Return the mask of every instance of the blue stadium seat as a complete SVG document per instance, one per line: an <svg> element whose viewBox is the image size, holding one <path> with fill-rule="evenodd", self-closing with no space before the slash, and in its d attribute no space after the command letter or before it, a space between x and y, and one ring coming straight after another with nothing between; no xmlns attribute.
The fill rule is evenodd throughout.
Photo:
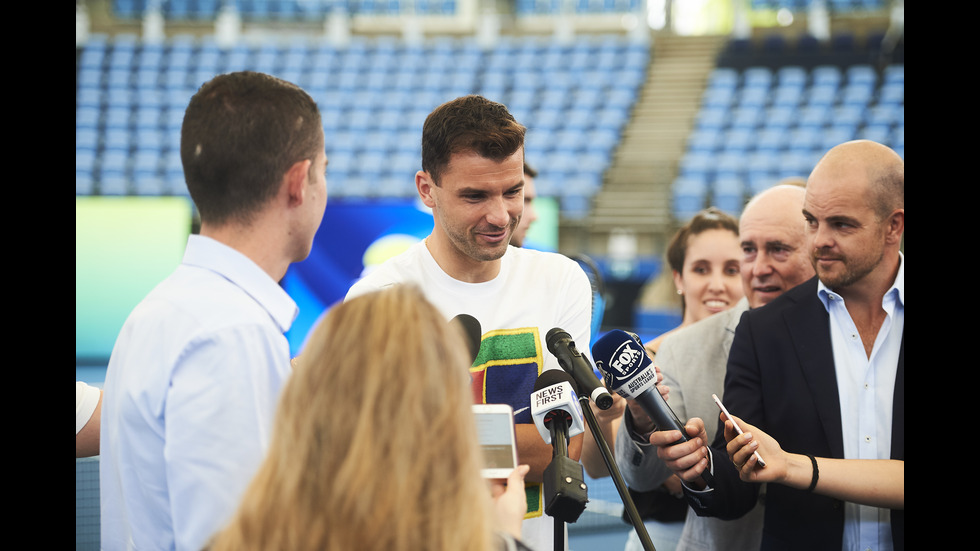
<svg viewBox="0 0 980 551"><path fill-rule="evenodd" d="M802 108L798 121L798 126L802 127L819 128L826 126L831 121L832 110L830 105L818 104L812 104Z"/></svg>
<svg viewBox="0 0 980 551"><path fill-rule="evenodd" d="M775 106L796 107L804 100L805 86L786 85L775 88L770 95L770 103Z"/></svg>
<svg viewBox="0 0 980 551"><path fill-rule="evenodd" d="M720 177L713 182L711 200L712 204L727 213L737 217L741 213L745 200L745 189L741 178L737 177Z"/></svg>
<svg viewBox="0 0 980 551"><path fill-rule="evenodd" d="M873 84L862 82L846 84L840 91L839 102L845 105L866 106L871 102L874 96L875 88Z"/></svg>
<svg viewBox="0 0 980 551"><path fill-rule="evenodd" d="M747 158L744 151L726 151L714 157L714 179L738 179L743 177L746 168Z"/></svg>
<svg viewBox="0 0 980 551"><path fill-rule="evenodd" d="M720 89L734 90L740 84L741 78L737 69L726 67L719 67L712 70L708 78L707 89Z"/></svg>
<svg viewBox="0 0 980 551"><path fill-rule="evenodd" d="M789 126L771 126L762 129L758 134L756 139L752 143L756 151L764 153L768 156L776 154L788 147L790 136Z"/></svg>
<svg viewBox="0 0 980 551"><path fill-rule="evenodd" d="M802 126L792 130L789 136L788 152L808 152L821 149L821 145L823 133L822 127Z"/></svg>
<svg viewBox="0 0 980 551"><path fill-rule="evenodd" d="M863 64L849 66L844 72L847 85L859 84L873 86L877 85L878 81L878 76L876 71L871 65Z"/></svg>
<svg viewBox="0 0 980 551"><path fill-rule="evenodd" d="M672 213L676 219L683 221L689 220L699 211L705 208L708 197L709 187L706 180L700 178L680 177L674 181L671 189L672 193L671 206Z"/></svg>
<svg viewBox="0 0 980 551"><path fill-rule="evenodd" d="M809 80L809 75L807 71L804 67L797 65L787 65L776 70L776 83L778 87L788 87L797 88L806 86Z"/></svg>
<svg viewBox="0 0 980 551"><path fill-rule="evenodd" d="M743 89L752 88L758 88L767 89L771 87L774 80L774 76L772 70L767 67L759 66L745 68L742 72L741 86Z"/></svg>
<svg viewBox="0 0 980 551"><path fill-rule="evenodd" d="M796 106L774 104L768 108L763 116L762 123L763 129L774 129L782 131L795 125L799 114L799 108Z"/></svg>
<svg viewBox="0 0 980 551"><path fill-rule="evenodd" d="M728 123L728 110L719 108L707 108L699 110L695 123L696 128L701 129L716 129L725 128Z"/></svg>
<svg viewBox="0 0 980 551"><path fill-rule="evenodd" d="M703 153L711 153L721 148L724 142L724 134L719 128L711 128L709 129L702 129L693 131L688 138L687 143L687 148L689 151Z"/></svg>
<svg viewBox="0 0 980 551"><path fill-rule="evenodd" d="M838 88L836 85L825 83L819 84L815 83L806 90L804 101L804 105L829 107L837 104Z"/></svg>
<svg viewBox="0 0 980 551"><path fill-rule="evenodd" d="M729 122L730 126L735 128L752 130L759 126L763 121L764 110L762 105L757 105L739 106L732 110L729 117Z"/></svg>
<svg viewBox="0 0 980 551"><path fill-rule="evenodd" d="M754 127L740 127L734 125L725 131L721 151L726 154L734 154L740 156L744 156L748 151L752 149L758 135L758 129Z"/></svg>
<svg viewBox="0 0 980 551"><path fill-rule="evenodd" d="M747 86L740 89L736 96L735 101L736 106L740 108L761 108L766 106L769 102L769 88L751 86Z"/></svg>
<svg viewBox="0 0 980 551"><path fill-rule="evenodd" d="M715 157L713 154L688 151L682 157L679 163L679 177L682 181L687 182L691 180L706 180L714 175L715 161Z"/></svg>
<svg viewBox="0 0 980 551"><path fill-rule="evenodd" d="M735 87L707 87L702 98L702 105L705 107L726 109L735 103L736 91Z"/></svg>
<svg viewBox="0 0 980 551"><path fill-rule="evenodd" d="M840 86L843 79L843 75L841 69L834 65L821 65L811 69L811 86L822 86L827 85L836 88Z"/></svg>

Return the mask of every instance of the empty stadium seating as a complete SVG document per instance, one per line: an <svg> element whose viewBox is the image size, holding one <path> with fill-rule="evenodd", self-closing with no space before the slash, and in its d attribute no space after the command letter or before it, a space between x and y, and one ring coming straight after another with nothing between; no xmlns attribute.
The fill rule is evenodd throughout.
<svg viewBox="0 0 980 551"><path fill-rule="evenodd" d="M870 49L857 50L853 37L837 38L826 45L829 55L800 55L803 48L813 48L804 37L793 49L781 39L778 47L765 39L755 52L751 46L734 41L711 74L702 98L702 103L672 188L674 217L684 221L706 206L714 204L735 215L739 214L746 198L784 178L805 178L816 162L829 148L848 140L866 138L888 145L904 157L904 58L899 58L881 66L871 63Z"/></svg>
<svg viewBox="0 0 980 551"><path fill-rule="evenodd" d="M343 48L309 38L221 48L212 40L176 35L162 44L143 44L132 34L93 37L79 53L76 104L76 194L186 194L179 162L179 132L183 110L196 88L217 73L246 69L262 71L293 81L308 90L322 108L329 161L328 178L334 197L400 197L413 193L413 173L419 169L421 127L426 115L439 103L464 94L478 93L508 105L529 130L527 159L543 168L541 194L558 196L576 204L596 193L645 76L649 48L617 36L584 37L570 46L534 37L505 39L495 49L481 49L473 39L435 39L423 45L410 45L394 38L362 38Z"/></svg>

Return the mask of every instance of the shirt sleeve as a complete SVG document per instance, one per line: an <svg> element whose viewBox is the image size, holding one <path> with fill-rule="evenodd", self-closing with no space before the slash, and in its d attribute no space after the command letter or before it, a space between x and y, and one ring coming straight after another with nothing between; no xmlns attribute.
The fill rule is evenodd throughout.
<svg viewBox="0 0 980 551"><path fill-rule="evenodd" d="M225 329L195 340L183 353L174 372L166 405L166 438L165 457L177 549L199 550L230 518L263 457L269 443L272 420L278 395L289 369L288 345L283 336L258 325L246 325Z"/></svg>
<svg viewBox="0 0 980 551"><path fill-rule="evenodd" d="M100 395L100 389L80 381L76 381L76 435L85 427L97 407Z"/></svg>
<svg viewBox="0 0 980 551"><path fill-rule="evenodd" d="M586 274L574 261L569 261L570 263L565 304L564 310L561 314L558 326L565 330L569 333L576 344L576 348L587 357L592 364L591 349L592 289Z"/></svg>

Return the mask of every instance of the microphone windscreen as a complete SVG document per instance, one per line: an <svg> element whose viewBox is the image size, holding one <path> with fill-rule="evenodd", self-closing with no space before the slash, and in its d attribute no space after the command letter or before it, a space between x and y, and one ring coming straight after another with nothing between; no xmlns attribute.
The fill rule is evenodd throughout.
<svg viewBox="0 0 980 551"><path fill-rule="evenodd" d="M452 319L450 323L454 322L458 324L462 327L471 356L471 362L476 360L480 349L482 337L482 328L480 322L473 316L466 314L459 314Z"/></svg>
<svg viewBox="0 0 980 551"><path fill-rule="evenodd" d="M566 436L571 437L584 432L584 426L581 406L578 401L575 385L571 377L564 371L552 369L544 372L538 377L535 383L534 390L530 396L532 418L543 440L548 444L552 443L551 430L548 426L552 415L562 412L561 416L568 421Z"/></svg>
<svg viewBox="0 0 980 551"><path fill-rule="evenodd" d="M571 340L571 336L565 331L557 327L555 327L548 331L546 335L546 345L548 349L552 354L556 354L557 352L555 345L559 339Z"/></svg>
<svg viewBox="0 0 980 551"><path fill-rule="evenodd" d="M605 373L612 389L618 392L625 397L632 399L656 383L656 376L652 362L645 352L638 338L631 334L621 330L611 330L596 341L592 347L593 357L598 368Z"/></svg>

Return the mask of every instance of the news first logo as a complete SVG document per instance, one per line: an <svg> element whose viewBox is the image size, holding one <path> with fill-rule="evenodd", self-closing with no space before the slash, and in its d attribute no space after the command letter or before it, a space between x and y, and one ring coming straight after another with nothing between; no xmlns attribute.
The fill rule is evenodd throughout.
<svg viewBox="0 0 980 551"><path fill-rule="evenodd" d="M567 382L562 384L550 386L539 391L534 394L535 404L535 410L548 407L553 404L564 402L577 403L577 397L571 387Z"/></svg>
<svg viewBox="0 0 980 551"><path fill-rule="evenodd" d="M531 412L534 417L539 417L550 411L557 409L564 409L570 413L574 412L577 416L576 419L581 419L582 414L578 396L568 382L562 382L562 383L550 386L535 392L531 397L532 403Z"/></svg>
<svg viewBox="0 0 980 551"><path fill-rule="evenodd" d="M639 368L645 353L634 341L630 340L619 346L611 356L607 362L596 359L598 366L603 372L612 374L616 381L621 383L625 380L634 376Z"/></svg>

